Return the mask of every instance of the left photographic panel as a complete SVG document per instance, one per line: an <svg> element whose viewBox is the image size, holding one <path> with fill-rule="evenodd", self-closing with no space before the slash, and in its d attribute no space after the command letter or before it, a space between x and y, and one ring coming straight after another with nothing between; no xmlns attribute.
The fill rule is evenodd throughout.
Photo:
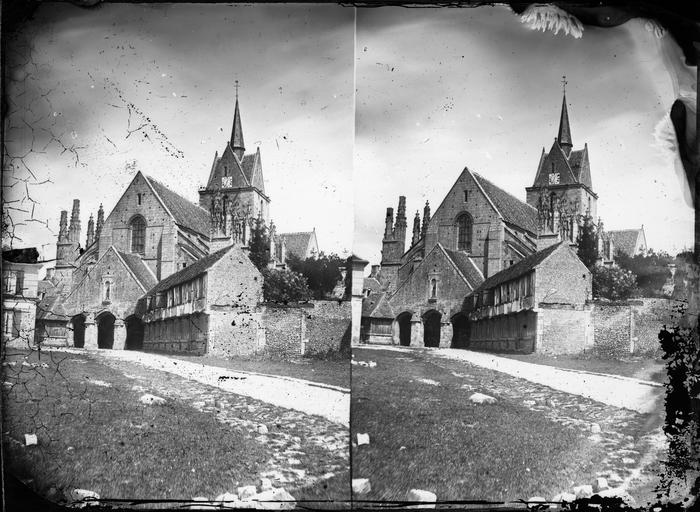
<svg viewBox="0 0 700 512"><path fill-rule="evenodd" d="M5 17L5 89L4 93L2 419L5 472L13 490L61 504L95 501L105 505L131 506L133 500L154 500L173 508L184 505L276 508L350 506L349 436L351 304L346 268L352 263L352 206L354 9L331 5L110 4L88 9L65 4L43 4Z"/></svg>

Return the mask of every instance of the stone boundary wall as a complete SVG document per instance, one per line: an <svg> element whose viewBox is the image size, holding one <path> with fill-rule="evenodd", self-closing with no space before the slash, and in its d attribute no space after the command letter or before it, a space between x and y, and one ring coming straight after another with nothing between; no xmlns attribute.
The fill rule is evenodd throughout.
<svg viewBox="0 0 700 512"><path fill-rule="evenodd" d="M537 317L537 341L535 349L538 353L549 354L579 354L593 347L593 341L591 321L591 307L573 307L566 305L540 303L540 310Z"/></svg>
<svg viewBox="0 0 700 512"><path fill-rule="evenodd" d="M265 332L265 353L272 357L286 359L302 357L302 340L304 340L304 355L311 356L337 352L350 345L351 307L350 301L327 300L317 300L312 302L287 305L267 304L262 305L262 322Z"/></svg>
<svg viewBox="0 0 700 512"><path fill-rule="evenodd" d="M594 328L595 350L601 355L612 357L620 357L632 354L649 354L657 352L660 348L658 337L658 333L664 326L671 327L679 324L679 320L683 310L684 302L665 298L642 298L634 300L613 302L592 301L593 308L592 317Z"/></svg>

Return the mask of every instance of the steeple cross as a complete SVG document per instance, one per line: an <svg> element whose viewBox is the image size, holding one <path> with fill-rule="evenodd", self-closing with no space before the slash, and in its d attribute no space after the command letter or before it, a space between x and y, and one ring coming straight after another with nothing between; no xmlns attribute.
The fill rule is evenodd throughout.
<svg viewBox="0 0 700 512"><path fill-rule="evenodd" d="M563 74L562 79L563 92L565 95L565 89L568 82L566 80L566 76L564 75Z"/></svg>
<svg viewBox="0 0 700 512"><path fill-rule="evenodd" d="M237 80L235 80L235 84L234 86L235 88L236 100L238 99L239 81Z"/></svg>

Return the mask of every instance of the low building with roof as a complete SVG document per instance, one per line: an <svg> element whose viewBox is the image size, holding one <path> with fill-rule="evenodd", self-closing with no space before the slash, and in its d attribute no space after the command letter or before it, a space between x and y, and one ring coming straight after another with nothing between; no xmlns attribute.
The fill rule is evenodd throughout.
<svg viewBox="0 0 700 512"><path fill-rule="evenodd" d="M264 331L261 325L261 312L258 305L262 302L263 277L250 260L246 251L237 246L229 246L215 252L159 282L149 290L140 301L139 307L144 327L143 349L155 351L180 352L200 355L205 353L222 356L250 355L259 352L264 347Z"/></svg>
<svg viewBox="0 0 700 512"><path fill-rule="evenodd" d="M506 269L488 278L471 294L465 298L463 311L468 320L463 337L463 347L476 350L553 353L579 353L593 346L593 331L591 323L591 308L588 303L592 298L591 273L581 261L568 242L560 242L535 253Z"/></svg>
<svg viewBox="0 0 700 512"><path fill-rule="evenodd" d="M626 256L633 257L640 254L646 254L648 248L643 224L640 228L636 229L614 230L606 231L605 236L605 241L611 245L611 252L613 256L619 253L625 254Z"/></svg>

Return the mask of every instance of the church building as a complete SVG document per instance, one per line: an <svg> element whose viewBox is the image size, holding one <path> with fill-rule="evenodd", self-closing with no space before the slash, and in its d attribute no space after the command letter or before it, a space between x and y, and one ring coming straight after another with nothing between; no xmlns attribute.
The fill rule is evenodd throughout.
<svg viewBox="0 0 700 512"><path fill-rule="evenodd" d="M532 186L526 188L526 201L519 199L480 174L465 167L433 214L427 201L422 215L416 210L407 247L406 197L400 196L395 218L393 208L387 208L380 266L369 278L361 338L364 343L389 343L410 346L457 347L530 352L536 350L562 352L569 348L543 343L558 327L559 318L573 315L577 320L567 327L584 333L572 351L593 343L586 326L590 315L585 302L591 298L591 274L578 258L574 248L580 227L585 219L595 219L598 195L593 191L587 144L574 151L566 100L564 93L558 133L548 153L543 149ZM554 294L542 290L541 286L551 286L554 278L558 292ZM544 307L558 311L544 314ZM569 313L558 314L563 307Z"/></svg>
<svg viewBox="0 0 700 512"><path fill-rule="evenodd" d="M263 224L270 229L270 268L285 268L285 236L277 234L270 218L270 199L265 190L260 149L246 155L237 92L231 138L220 155L216 152L206 185L199 190L199 204L192 203L152 177L138 171L106 218L101 204L95 220L91 214L88 222L85 245L81 247L80 200L74 199L69 223L68 211L61 211L55 264L39 287L42 291L37 310L36 339L40 343L92 348L141 349L242 355L256 352L262 348L259 305L262 301L262 276L247 256L252 228Z"/></svg>

